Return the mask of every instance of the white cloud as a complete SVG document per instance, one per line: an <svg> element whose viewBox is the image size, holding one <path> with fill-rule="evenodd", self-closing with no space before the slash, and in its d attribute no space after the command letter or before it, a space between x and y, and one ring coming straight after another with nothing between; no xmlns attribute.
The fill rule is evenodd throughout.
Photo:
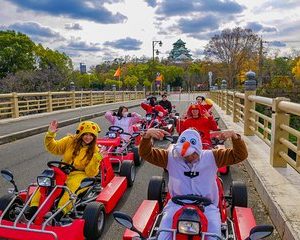
<svg viewBox="0 0 300 240"><path fill-rule="evenodd" d="M262 35L264 39L278 45L280 41L290 47L299 49L300 29L299 30L300 20L299 14L300 10L299 1L288 1L279 3L278 1L250 0L210 0L176 0L176 5L173 0L83 0L72 7L65 9L53 10L58 8L64 1L64 5L71 0L62 1L55 0L51 1L52 10L46 9L44 1L1 0L0 19L1 25L8 26L16 26L17 23L22 25L30 20L51 33L65 39L64 41L41 39L46 47L63 50L70 54L75 63L84 62L89 66L94 65L102 61L128 55L152 57L152 40L161 40L163 43L162 47L156 46L161 53L160 57L166 58L172 48L172 44L180 38L186 42L186 46L192 53L200 54L210 37L227 27L239 27L251 26L257 30L259 35ZM88 16L77 7L88 2L90 5L85 5L84 9L93 14L99 11L103 11L111 22L96 15ZM130 38L130 43L119 40Z"/></svg>

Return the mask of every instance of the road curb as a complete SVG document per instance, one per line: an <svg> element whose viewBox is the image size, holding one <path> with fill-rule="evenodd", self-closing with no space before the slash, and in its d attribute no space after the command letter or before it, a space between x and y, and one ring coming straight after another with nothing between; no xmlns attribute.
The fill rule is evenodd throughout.
<svg viewBox="0 0 300 240"><path fill-rule="evenodd" d="M45 132L46 132L49 126L47 125L43 125L45 126L41 126L34 128L28 129L10 134L6 135L0 137L0 145L1 145L15 141L21 139L35 135ZM82 121L87 120L105 115L107 111L106 109L105 111L97 112L98 113L89 114L65 120L59 122L59 127L62 127L70 125ZM127 107L131 108L139 106L141 104L135 104L133 105ZM114 108L110 110L113 111L117 111L118 109L119 108Z"/></svg>

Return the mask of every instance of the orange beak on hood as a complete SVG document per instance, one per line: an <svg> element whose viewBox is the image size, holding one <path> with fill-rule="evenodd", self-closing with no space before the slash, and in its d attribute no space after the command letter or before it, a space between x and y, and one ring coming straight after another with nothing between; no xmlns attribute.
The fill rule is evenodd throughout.
<svg viewBox="0 0 300 240"><path fill-rule="evenodd" d="M188 149L190 146L190 142L189 141L185 141L182 146L181 153L182 158L186 153Z"/></svg>

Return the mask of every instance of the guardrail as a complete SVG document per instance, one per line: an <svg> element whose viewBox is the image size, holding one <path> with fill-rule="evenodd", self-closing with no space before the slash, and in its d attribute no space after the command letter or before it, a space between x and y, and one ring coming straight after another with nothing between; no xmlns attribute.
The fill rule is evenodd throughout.
<svg viewBox="0 0 300 240"><path fill-rule="evenodd" d="M16 118L27 115L55 111L65 109L69 109L81 107L86 106L90 106L108 103L126 101L130 100L143 99L145 95L144 91L75 91L69 92L53 92L31 93L20 93L0 94L0 119L12 118Z"/></svg>
<svg viewBox="0 0 300 240"><path fill-rule="evenodd" d="M257 96L255 91L246 91L243 93L225 90L210 91L211 98L228 114L232 115L233 122L240 122L244 124L244 133L246 136L257 135L270 146L270 164L274 167L287 167L288 164L300 173L300 129L295 129L290 126L290 114L300 116L300 104L290 102L290 99L279 97L275 99ZM257 105L264 106L264 109L269 111L262 113L256 110ZM292 143L289 139L290 135L297 139L297 142ZM293 158L288 153L292 152Z"/></svg>

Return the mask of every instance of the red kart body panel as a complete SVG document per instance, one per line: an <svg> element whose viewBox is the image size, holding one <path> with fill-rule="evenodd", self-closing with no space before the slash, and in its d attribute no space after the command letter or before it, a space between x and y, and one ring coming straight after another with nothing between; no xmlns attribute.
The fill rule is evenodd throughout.
<svg viewBox="0 0 300 240"><path fill-rule="evenodd" d="M157 216L159 212L159 205L157 201L151 200L144 200L133 217L133 222L136 228L140 231L141 231L143 237L148 237L153 226ZM130 240L134 237L139 235L138 234L128 229L126 229L124 234L123 236L123 240Z"/></svg>
<svg viewBox="0 0 300 240"><path fill-rule="evenodd" d="M224 223L226 222L227 218L227 204L225 198L224 192L223 188L224 189L222 180L218 177L216 179L219 195L219 201L218 205L220 213L221 218L221 222Z"/></svg>
<svg viewBox="0 0 300 240"><path fill-rule="evenodd" d="M97 145L110 146L119 146L121 143L121 139L122 138L118 137L113 139L107 138L105 138L97 139Z"/></svg>
<svg viewBox="0 0 300 240"><path fill-rule="evenodd" d="M108 156L104 156L101 162L101 167L100 165L101 173L101 185L103 188L107 186L114 177L115 176L114 171L110 162L110 160Z"/></svg>
<svg viewBox="0 0 300 240"><path fill-rule="evenodd" d="M67 226L61 226L57 227L53 226L46 226L44 231L41 230L42 226L33 224L29 226L31 228L27 228L26 224L18 223L16 227L13 227L13 222L5 220L1 220L0 231L0 235L1 239L4 238L18 240L18 239L27 240L42 240L40 239L47 240L84 240L84 236L83 232L84 226L84 219L76 219L73 223Z"/></svg>
<svg viewBox="0 0 300 240"><path fill-rule="evenodd" d="M197 207L193 205L188 205L188 204L184 206L176 212L173 218L172 228L175 229L177 229L178 222L179 218L185 209L190 208L195 209L197 212L200 218L201 225L201 229L203 232L207 232L208 226L208 222L206 217L202 211ZM188 236L183 234L177 233L176 236L176 240L191 240L189 239L196 240L200 240L203 238L200 236Z"/></svg>
<svg viewBox="0 0 300 240"><path fill-rule="evenodd" d="M134 157L134 156L133 152L128 152L128 154L126 155L114 155L110 154L108 155L110 159L111 163L116 164L118 164L120 160L122 163L122 161L127 160L133 161Z"/></svg>
<svg viewBox="0 0 300 240"><path fill-rule="evenodd" d="M126 177L114 176L114 178L106 186L97 197L96 201L104 204L106 213L110 213L116 205L117 204L119 200L125 192L127 188L127 182Z"/></svg>
<svg viewBox="0 0 300 240"><path fill-rule="evenodd" d="M256 226L256 222L251 208L235 207L233 211L233 218L234 226L236 234L237 240L242 240L246 239L249 235L251 229L255 226Z"/></svg>

